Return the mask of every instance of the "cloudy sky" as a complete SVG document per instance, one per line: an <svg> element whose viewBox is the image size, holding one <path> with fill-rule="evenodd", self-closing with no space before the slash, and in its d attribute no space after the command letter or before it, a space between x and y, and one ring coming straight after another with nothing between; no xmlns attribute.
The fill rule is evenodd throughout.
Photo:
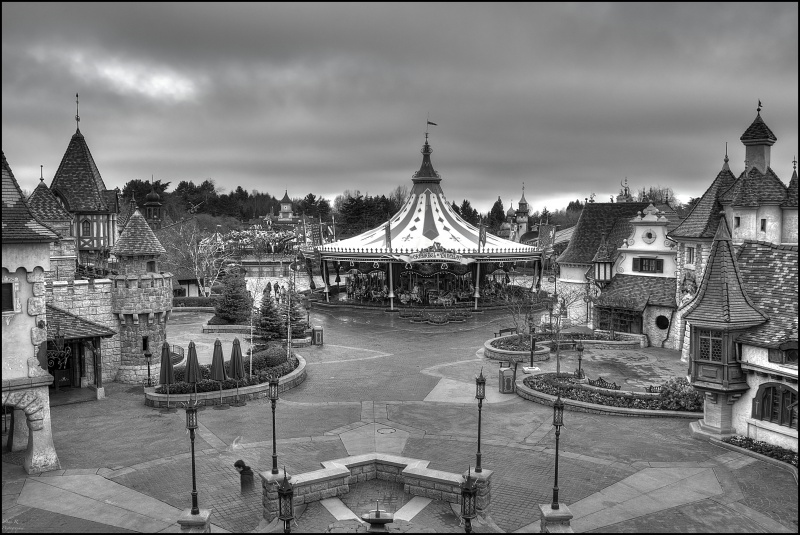
<svg viewBox="0 0 800 535"><path fill-rule="evenodd" d="M23 189L35 188L41 163L49 185L75 128L75 92L80 93L80 126L108 188L120 187L133 178L169 181L213 179L224 192L240 186L298 198L310 192L332 199L346 189L380 195L409 182L419 165L427 115L438 125L429 127L434 163L449 201L467 199L486 212L498 196L516 206L524 181L527 200L537 209L547 205L551 210L594 193L605 202L626 176L632 188L658 184L672 187L682 200L702 194L721 167L727 141L732 170L741 172L745 152L738 138L755 117L759 98L763 104L762 116L778 138L772 152L772 168L787 183L798 148L798 4L456 4L51 4L2 2L2 148Z"/></svg>

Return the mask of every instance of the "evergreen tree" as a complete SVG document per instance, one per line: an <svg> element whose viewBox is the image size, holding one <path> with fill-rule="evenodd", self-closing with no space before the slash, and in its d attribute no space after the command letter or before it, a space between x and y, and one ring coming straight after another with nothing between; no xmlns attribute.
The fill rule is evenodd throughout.
<svg viewBox="0 0 800 535"><path fill-rule="evenodd" d="M290 282L289 289L291 293L291 310L290 308L292 338L302 338L304 335L304 331L307 317L306 312L302 305L302 297L295 291L294 287ZM289 308L288 299L281 301L279 310L282 323L281 326L281 338L288 338L286 320L287 322L287 311Z"/></svg>
<svg viewBox="0 0 800 535"><path fill-rule="evenodd" d="M263 293L258 322L256 328L256 334L264 343L281 338L285 328L281 315L275 302L269 294Z"/></svg>
<svg viewBox="0 0 800 535"><path fill-rule="evenodd" d="M500 198L498 196L498 200L493 205L488 217L487 224L490 231L495 232L500 229L501 226L505 219L505 213L504 209L503 204Z"/></svg>
<svg viewBox="0 0 800 535"><path fill-rule="evenodd" d="M243 274L234 268L229 270L224 281L222 296L215 307L217 316L233 324L242 325L249 324L252 305L252 299L246 287L246 282Z"/></svg>

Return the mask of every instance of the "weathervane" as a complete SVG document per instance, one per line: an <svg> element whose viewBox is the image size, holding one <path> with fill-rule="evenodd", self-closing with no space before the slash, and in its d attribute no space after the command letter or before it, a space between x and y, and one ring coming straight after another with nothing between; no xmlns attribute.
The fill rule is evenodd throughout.
<svg viewBox="0 0 800 535"><path fill-rule="evenodd" d="M79 128L79 123L80 119L79 112L79 96L77 92L76 94L76 113L75 117L76 123L76 128L80 129Z"/></svg>
<svg viewBox="0 0 800 535"><path fill-rule="evenodd" d="M762 108L763 107L761 102L759 98L758 103L757 113L761 113L760 112Z"/></svg>
<svg viewBox="0 0 800 535"><path fill-rule="evenodd" d="M40 181L42 182L44 181L43 176L43 165L40 164Z"/></svg>

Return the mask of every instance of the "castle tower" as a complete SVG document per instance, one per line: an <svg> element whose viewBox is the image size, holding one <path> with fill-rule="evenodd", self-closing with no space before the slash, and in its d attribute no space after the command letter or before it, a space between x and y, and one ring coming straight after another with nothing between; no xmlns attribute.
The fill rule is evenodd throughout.
<svg viewBox="0 0 800 535"><path fill-rule="evenodd" d="M161 228L163 220L162 211L162 204L160 195L155 192L154 188L151 183L151 192L146 195L146 201L144 205L146 216L146 220L151 229L155 231Z"/></svg>
<svg viewBox="0 0 800 535"><path fill-rule="evenodd" d="M529 207L524 194L524 183L523 185L522 196L518 204L518 207L516 213L517 235L518 237L516 241L529 230L528 226L529 216Z"/></svg>
<svg viewBox="0 0 800 535"><path fill-rule="evenodd" d="M285 194L280 203L280 213L278 219L281 220L290 220L293 218L292 203L291 199L288 196L288 190L285 190Z"/></svg>
<svg viewBox="0 0 800 535"><path fill-rule="evenodd" d="M158 370L161 346L166 339L166 326L172 307L172 274L159 271L158 261L165 250L140 212L136 209L129 219L112 252L118 260L118 275L114 277L112 291L112 313L117 317L120 342L120 365L116 380L125 383L140 383L147 375L147 364L143 353L149 348L153 355L152 365Z"/></svg>

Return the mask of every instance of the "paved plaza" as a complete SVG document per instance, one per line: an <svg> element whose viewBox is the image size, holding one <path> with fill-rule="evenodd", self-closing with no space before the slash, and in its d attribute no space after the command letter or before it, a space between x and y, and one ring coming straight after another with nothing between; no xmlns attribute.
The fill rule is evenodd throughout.
<svg viewBox="0 0 800 535"><path fill-rule="evenodd" d="M498 362L483 358L482 345L506 321L500 311L477 314L465 323L442 326L416 325L389 313L314 308L310 322L324 328L324 345L296 349L307 360L307 380L281 396L276 413L278 464L292 474L315 470L325 461L376 451L431 461L428 468L460 473L475 463L478 415L474 378L482 368L487 380L487 395L482 414L482 465L493 472L491 522L477 526L479 532L539 532L539 505L552 499L555 443L551 408L498 392ZM559 451L560 500L568 504L574 516L572 527L578 532L797 532L798 485L791 472L691 437L687 419L628 418L565 411ZM20 453L3 453L2 532L178 532L177 516L191 504L191 457L183 412L163 414L144 405L142 386L106 384L107 400L79 403L53 403L51 410L54 440L63 470L30 477L23 472ZM268 528L262 520L260 489L242 494L233 462L241 458L258 472L270 469L272 461L271 404L262 399L228 410L202 409L196 446L199 507L212 509L213 532L246 532ZM308 505L292 530L317 533L374 507L374 500L414 525L442 532L460 532L458 516L445 503L415 501L394 483L375 481L352 485L350 495ZM586 350L583 363L586 373L637 388L642 383L686 374L677 352L650 349L628 351ZM200 334L200 325L212 315L176 311L168 329L169 342L185 346L194 339L201 362L210 363L214 339L221 338L227 360L233 335ZM565 353L561 370L572 371L576 366L575 353ZM635 367L638 379L627 382L626 366ZM555 361L536 364L544 371L555 370Z"/></svg>

